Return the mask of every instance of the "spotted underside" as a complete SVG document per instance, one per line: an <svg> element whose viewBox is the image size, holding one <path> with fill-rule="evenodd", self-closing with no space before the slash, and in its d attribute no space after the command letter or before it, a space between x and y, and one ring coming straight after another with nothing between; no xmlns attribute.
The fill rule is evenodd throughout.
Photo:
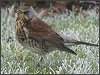
<svg viewBox="0 0 100 75"><path fill-rule="evenodd" d="M19 20L18 22L17 20L16 29L16 38L18 41L22 46L27 48L27 49L31 50L36 53L40 54L44 54L50 52L48 51L49 49L47 45L46 45L45 41L40 42L34 38L29 36L29 32L27 30L24 26L25 23L24 22Z"/></svg>

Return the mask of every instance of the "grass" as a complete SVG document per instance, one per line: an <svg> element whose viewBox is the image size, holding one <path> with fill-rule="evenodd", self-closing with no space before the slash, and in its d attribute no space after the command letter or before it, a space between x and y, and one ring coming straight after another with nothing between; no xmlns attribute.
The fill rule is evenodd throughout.
<svg viewBox="0 0 100 75"><path fill-rule="evenodd" d="M28 50L24 48L16 41L15 36L15 32L14 34L15 28L15 19L9 16L7 12L2 12L4 13L1 13L1 49L1 74L98 74L99 72L99 48L97 47L92 47L83 45L73 46L69 48L73 49L78 55L76 56L63 52L57 51L57 50L50 53L46 55L42 64L41 67L37 67L36 64L38 63L40 56L36 54L31 52ZM90 14L91 15L86 16L83 20L80 20L80 16L79 15L75 16L72 11L71 14L69 16L65 14L53 17L45 17L41 19L44 21L57 31L62 32L65 34L78 40L82 40L88 42L94 43L98 43L99 41L99 15L94 13L96 12L95 11ZM8 40L9 37L12 37L13 39Z"/></svg>

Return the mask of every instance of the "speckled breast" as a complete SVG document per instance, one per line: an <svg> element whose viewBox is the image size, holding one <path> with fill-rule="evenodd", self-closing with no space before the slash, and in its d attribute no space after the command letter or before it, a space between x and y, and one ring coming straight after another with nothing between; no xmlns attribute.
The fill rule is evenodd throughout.
<svg viewBox="0 0 100 75"><path fill-rule="evenodd" d="M41 55L49 52L48 50L48 46L44 43L40 43L39 41L34 39L35 38L29 38L28 35L29 32L26 30L25 31L24 23L21 21L17 21L16 26L16 38L21 45L29 50L33 51L34 53L41 54Z"/></svg>

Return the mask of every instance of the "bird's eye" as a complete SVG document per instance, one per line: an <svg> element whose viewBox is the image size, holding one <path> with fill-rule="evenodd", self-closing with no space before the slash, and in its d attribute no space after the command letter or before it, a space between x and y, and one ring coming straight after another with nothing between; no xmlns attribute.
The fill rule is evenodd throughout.
<svg viewBox="0 0 100 75"><path fill-rule="evenodd" d="M18 10L17 11L18 13Z"/></svg>
<svg viewBox="0 0 100 75"><path fill-rule="evenodd" d="M22 13L22 11L18 10L17 9L17 13Z"/></svg>
<svg viewBox="0 0 100 75"><path fill-rule="evenodd" d="M20 10L16 10L17 14L19 11Z"/></svg>

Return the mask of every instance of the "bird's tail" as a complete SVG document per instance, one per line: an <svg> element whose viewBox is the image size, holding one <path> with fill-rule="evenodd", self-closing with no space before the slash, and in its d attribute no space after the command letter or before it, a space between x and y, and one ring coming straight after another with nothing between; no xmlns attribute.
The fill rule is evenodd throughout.
<svg viewBox="0 0 100 75"><path fill-rule="evenodd" d="M94 47L100 46L98 44L86 43L88 42L76 41L77 42L73 41L75 42L71 42L69 43L73 43L77 45L81 44L91 46L96 46Z"/></svg>
<svg viewBox="0 0 100 75"><path fill-rule="evenodd" d="M62 46L61 44L58 48L59 50L67 52L72 54L77 55L74 51L62 44Z"/></svg>
<svg viewBox="0 0 100 75"><path fill-rule="evenodd" d="M100 45L97 44L94 44L86 42L80 41L77 40L67 36L65 38L64 35L62 35L63 39L64 39L64 43L66 46L77 45L84 44L82 45L94 46L96 47Z"/></svg>

